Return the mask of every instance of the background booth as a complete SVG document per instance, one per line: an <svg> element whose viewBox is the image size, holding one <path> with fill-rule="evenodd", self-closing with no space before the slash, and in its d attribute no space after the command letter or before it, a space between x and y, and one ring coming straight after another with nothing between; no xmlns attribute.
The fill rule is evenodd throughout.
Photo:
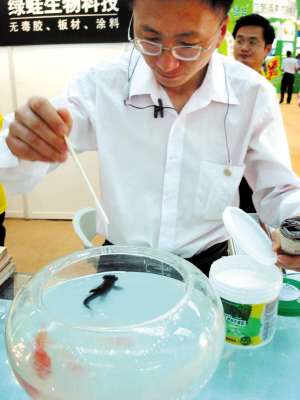
<svg viewBox="0 0 300 400"><path fill-rule="evenodd" d="M299 0L235 0L230 12L231 19L226 37L220 49L220 51L230 57L233 57L233 51L234 41L232 34L236 22L240 17L254 13L259 14L269 20L274 28L275 32L275 38L270 56L265 59L265 71L267 79L276 87L278 92L280 92L280 85L282 77L281 69L280 69L282 62L286 57L287 50L291 50L294 58L300 51L300 39L297 45L298 31L298 25L297 23L299 11ZM299 82L300 74L295 75L294 93L298 93L299 89Z"/></svg>

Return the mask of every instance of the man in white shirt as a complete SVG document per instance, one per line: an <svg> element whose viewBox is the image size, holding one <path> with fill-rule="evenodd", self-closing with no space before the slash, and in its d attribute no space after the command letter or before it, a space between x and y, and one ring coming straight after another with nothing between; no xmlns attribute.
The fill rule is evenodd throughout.
<svg viewBox="0 0 300 400"><path fill-rule="evenodd" d="M284 95L287 89L288 93L287 100L287 104L289 104L290 103L293 91L294 80L294 76L297 71L298 71L298 64L296 59L292 58L292 54L291 51L287 51L287 58L282 62L281 71L283 71L284 72L283 77L281 83L281 97L280 102L281 104L284 100Z"/></svg>
<svg viewBox="0 0 300 400"><path fill-rule="evenodd" d="M0 147L0 180L10 195L30 190L50 171L67 158L67 149L63 139L63 134L67 134L76 152L97 150L99 155L101 203L110 221L107 236L103 223L98 219L98 232L111 243L118 245L138 245L162 249L190 260L207 274L214 254L225 255L229 235L222 221L222 213L227 205L238 206L238 186L244 173L254 192L254 202L262 221L277 228L282 220L300 212L300 180L291 170L288 147L275 89L263 78L243 65L213 52L222 44L229 20L227 13L233 1L163 0L136 0L132 2L133 11L134 45L138 51L105 61L84 70L67 86L63 94L51 100L33 98L13 116L6 117L4 128L10 127L2 136ZM280 263L298 268L300 259L279 255Z"/></svg>

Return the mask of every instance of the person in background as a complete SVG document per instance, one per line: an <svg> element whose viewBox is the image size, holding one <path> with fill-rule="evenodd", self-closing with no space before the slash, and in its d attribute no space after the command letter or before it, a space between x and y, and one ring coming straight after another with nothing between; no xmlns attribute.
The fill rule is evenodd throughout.
<svg viewBox="0 0 300 400"><path fill-rule="evenodd" d="M7 203L4 189L1 183L0 184L0 246L4 246L5 236L6 231L5 230L4 223L5 215L5 211L7 207ZM2 115L0 113L0 131L1 131L3 120L4 119Z"/></svg>
<svg viewBox="0 0 300 400"><path fill-rule="evenodd" d="M261 67L264 60L270 53L275 36L274 28L272 27L267 19L257 14L250 14L237 20L233 32L233 36L235 40L234 51L234 56L237 61L239 61L248 66L260 74L265 76L264 72ZM257 213L252 200L253 192L245 178L243 177L239 188L240 198L240 208L248 213Z"/></svg>
<svg viewBox="0 0 300 400"><path fill-rule="evenodd" d="M134 0L129 2L133 13L133 18L129 27L129 39L134 45L134 50L103 61L81 71L66 87L63 93L50 101L40 97L33 97L14 114L5 117L3 131L0 135L0 180L9 194L16 194L31 190L50 172L68 157L64 135L68 135L75 152L97 150L99 160L101 204L109 220L108 234L101 220L97 218L97 232L112 244L142 246L161 249L187 259L207 275L212 262L227 254L227 244L230 236L224 225L222 215L226 206L238 206L238 187L244 173L254 190L253 199L262 221L277 229L282 220L300 213L300 180L292 170L288 147L276 91L272 85L250 68L215 51L223 42L229 21L228 13L233 0ZM300 257L279 256L280 262L300 270Z"/></svg>
<svg viewBox="0 0 300 400"><path fill-rule="evenodd" d="M234 58L239 61L248 66L262 75L265 76L262 66L264 59L270 54L275 36L274 28L272 27L267 19L257 14L251 14L243 17L238 20L237 21L233 31L233 36L235 40L234 51Z"/></svg>
<svg viewBox="0 0 300 400"><path fill-rule="evenodd" d="M300 64L300 53L298 53L296 57L296 58L298 65L298 72L299 74Z"/></svg>
<svg viewBox="0 0 300 400"><path fill-rule="evenodd" d="M287 89L288 94L287 99L287 104L290 104L293 91L294 82L294 78L295 74L298 70L299 69L297 60L293 58L292 59L292 55L291 51L287 51L287 58L282 62L281 71L283 71L284 72L283 77L281 83L281 97L280 102L281 104L284 100L284 96Z"/></svg>

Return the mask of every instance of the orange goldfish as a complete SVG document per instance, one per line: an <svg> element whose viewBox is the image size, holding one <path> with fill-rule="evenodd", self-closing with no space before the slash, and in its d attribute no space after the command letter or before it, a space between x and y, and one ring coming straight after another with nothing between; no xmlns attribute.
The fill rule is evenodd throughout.
<svg viewBox="0 0 300 400"><path fill-rule="evenodd" d="M36 372L40 379L46 380L50 377L51 373L51 358L45 350L47 346L46 341L47 343L47 333L45 329L45 324L43 324L41 329L38 333L34 341L34 346L35 352L34 350L33 360L34 368Z"/></svg>

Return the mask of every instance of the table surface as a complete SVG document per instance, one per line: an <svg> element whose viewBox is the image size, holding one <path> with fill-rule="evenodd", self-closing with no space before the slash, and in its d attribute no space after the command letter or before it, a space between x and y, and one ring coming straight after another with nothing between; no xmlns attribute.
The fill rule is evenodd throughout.
<svg viewBox="0 0 300 400"><path fill-rule="evenodd" d="M20 289L28 280L32 275L33 274L25 273L15 273L1 285L0 286L0 299L9 300L13 300L15 296Z"/></svg>
<svg viewBox="0 0 300 400"><path fill-rule="evenodd" d="M278 316L276 330L273 340L266 345L255 349L237 347L226 344L221 362L212 378L200 394L196 396L195 400L276 400L300 400L300 381L299 376L300 354L300 317L286 317ZM14 376L8 362L5 347L5 337L4 332L7 315L12 302L8 298L20 288L21 283L26 281L30 276L29 274L16 274L5 289L0 290L1 295L0 302L0 365L1 371L0 400L31 400L21 387ZM294 276L300 280L300 273Z"/></svg>

